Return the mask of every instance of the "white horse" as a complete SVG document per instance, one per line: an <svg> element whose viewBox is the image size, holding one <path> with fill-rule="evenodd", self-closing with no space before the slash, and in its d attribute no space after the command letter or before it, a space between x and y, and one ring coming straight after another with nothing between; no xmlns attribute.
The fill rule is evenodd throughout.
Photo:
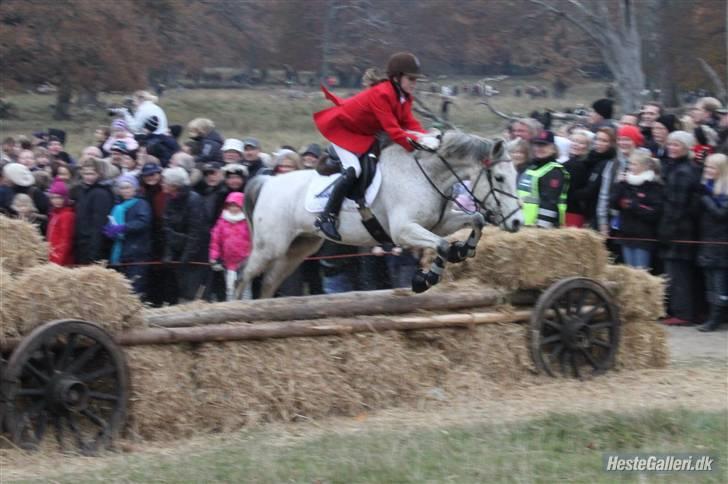
<svg viewBox="0 0 728 484"><path fill-rule="evenodd" d="M429 272L418 271L413 280L413 290L420 293L438 282L446 261L457 262L473 256L486 219L510 231L516 231L524 222L516 192L517 172L507 154L503 140L490 141L480 137L456 131L446 131L436 152L420 150L410 153L398 145L391 145L382 151L378 165L382 173L381 188L369 208L396 245L408 248L428 248L436 250L438 255ZM282 281L292 273L306 257L318 251L324 240L314 225L316 214L306 211L304 199L310 182L317 174L312 170L302 170L278 176L256 176L246 186L245 212L253 233L253 250L244 267L237 290L238 298L254 278L263 274L260 298L272 297ZM374 246L378 243L363 226L359 212L341 210L339 230L343 244L355 246ZM471 180L472 195L479 210L474 213L454 210L456 203L452 193L454 184L464 180ZM466 226L473 229L468 241L451 244L443 238Z"/></svg>

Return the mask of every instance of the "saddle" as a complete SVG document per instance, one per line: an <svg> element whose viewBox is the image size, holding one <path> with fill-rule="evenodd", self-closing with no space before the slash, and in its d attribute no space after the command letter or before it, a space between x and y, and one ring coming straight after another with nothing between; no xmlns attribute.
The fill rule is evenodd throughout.
<svg viewBox="0 0 728 484"><path fill-rule="evenodd" d="M376 142L359 158L361 169L361 173L352 189L347 195L348 198L357 202L363 207L363 199L367 189L371 184L376 172L376 167L381 151L380 143ZM327 150L326 157L321 160L316 167L316 172L323 176L328 176L343 172L343 167L339 159L334 150Z"/></svg>

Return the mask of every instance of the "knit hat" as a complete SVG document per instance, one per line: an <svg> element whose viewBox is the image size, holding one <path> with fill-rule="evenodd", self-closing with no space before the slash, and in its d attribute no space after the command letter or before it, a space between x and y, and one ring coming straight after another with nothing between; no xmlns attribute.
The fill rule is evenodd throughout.
<svg viewBox="0 0 728 484"><path fill-rule="evenodd" d="M672 114L665 114L661 116L655 121L665 126L669 133L675 131L678 129L677 126L678 120L676 116Z"/></svg>
<svg viewBox="0 0 728 484"><path fill-rule="evenodd" d="M19 163L8 163L3 168L3 177L8 179L14 185L22 187L28 187L34 184L35 180L30 170L26 166Z"/></svg>
<svg viewBox="0 0 728 484"><path fill-rule="evenodd" d="M150 116L145 122L143 126L144 129L153 133L158 129L159 125L159 118L156 116Z"/></svg>
<svg viewBox="0 0 728 484"><path fill-rule="evenodd" d="M162 172L162 168L156 163L152 162L148 162L143 165L143 166L141 170L141 176L146 176Z"/></svg>
<svg viewBox="0 0 728 484"><path fill-rule="evenodd" d="M190 181L189 175L185 169L181 167L174 167L170 168L167 168L162 171L162 178L164 183L175 186L181 187L189 185Z"/></svg>
<svg viewBox="0 0 728 484"><path fill-rule="evenodd" d="M128 174L124 174L116 178L115 185L118 187L125 184L131 185L137 191L139 187L139 182L136 176Z"/></svg>
<svg viewBox="0 0 728 484"><path fill-rule="evenodd" d="M308 145L302 153L301 157L302 156L310 155L320 159L321 156L321 146L315 143L313 143Z"/></svg>
<svg viewBox="0 0 728 484"><path fill-rule="evenodd" d="M254 148L260 149L261 147L259 140L255 138L247 138L243 140L243 146L245 147L250 146Z"/></svg>
<svg viewBox="0 0 728 484"><path fill-rule="evenodd" d="M639 128L629 125L623 125L618 129L617 134L618 137L626 137L632 140L636 147L641 147L644 143L644 137L641 132Z"/></svg>
<svg viewBox="0 0 728 484"><path fill-rule="evenodd" d="M231 175L235 175L239 176L243 178L247 178L249 174L248 168L242 164L234 163L229 163L222 168L226 178Z"/></svg>
<svg viewBox="0 0 728 484"><path fill-rule="evenodd" d="M225 204L234 204L242 208L243 206L244 201L244 197L243 193L237 192L233 192L229 194L228 194L225 200Z"/></svg>
<svg viewBox="0 0 728 484"><path fill-rule="evenodd" d="M68 204L69 200L69 192L68 188L66 184L62 179L56 178L52 183L48 191L48 195L53 195L58 196L63 198L64 204Z"/></svg>
<svg viewBox="0 0 728 484"><path fill-rule="evenodd" d="M603 98L596 101L592 104L592 107L596 113L606 119L611 119L613 115L613 102L611 99Z"/></svg>
<svg viewBox="0 0 728 484"><path fill-rule="evenodd" d="M668 142L673 141L680 143L687 147L688 149L692 149L696 142L695 137L691 133L684 131L673 131L668 135L667 140Z"/></svg>
<svg viewBox="0 0 728 484"><path fill-rule="evenodd" d="M130 153L125 142L121 140L117 140L119 141L114 142L110 149L111 152L118 152L127 155Z"/></svg>
<svg viewBox="0 0 728 484"><path fill-rule="evenodd" d="M128 126L128 125L125 120L119 118L112 120L111 129L114 130L122 130L129 131Z"/></svg>

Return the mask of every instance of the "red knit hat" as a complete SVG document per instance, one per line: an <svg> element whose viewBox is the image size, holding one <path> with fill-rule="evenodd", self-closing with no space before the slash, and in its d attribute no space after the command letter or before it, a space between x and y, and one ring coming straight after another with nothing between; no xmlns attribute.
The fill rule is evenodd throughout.
<svg viewBox="0 0 728 484"><path fill-rule="evenodd" d="M631 125L624 125L618 128L617 137L626 137L631 139L637 147L643 146L644 142L644 137L640 130L636 127Z"/></svg>

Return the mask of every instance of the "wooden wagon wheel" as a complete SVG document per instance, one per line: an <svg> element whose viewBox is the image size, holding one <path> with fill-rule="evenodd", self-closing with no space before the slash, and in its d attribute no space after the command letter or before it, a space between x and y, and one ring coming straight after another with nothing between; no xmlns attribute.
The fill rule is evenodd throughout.
<svg viewBox="0 0 728 484"><path fill-rule="evenodd" d="M27 335L16 348L7 363L2 392L6 400L6 426L12 442L25 449L36 449L50 428L62 450L70 450L72 446L82 453L92 454L101 447L108 445L125 422L129 386L128 371L124 355L108 333L97 326L88 322L69 320L59 320L40 326Z"/></svg>
<svg viewBox="0 0 728 484"><path fill-rule="evenodd" d="M561 280L550 287L540 296L531 315L529 332L531 357L539 371L556 377L558 370L565 376L571 375L577 378L600 374L612 367L620 338L620 321L617 307L613 302L610 294L602 285L588 278L574 277Z"/></svg>

